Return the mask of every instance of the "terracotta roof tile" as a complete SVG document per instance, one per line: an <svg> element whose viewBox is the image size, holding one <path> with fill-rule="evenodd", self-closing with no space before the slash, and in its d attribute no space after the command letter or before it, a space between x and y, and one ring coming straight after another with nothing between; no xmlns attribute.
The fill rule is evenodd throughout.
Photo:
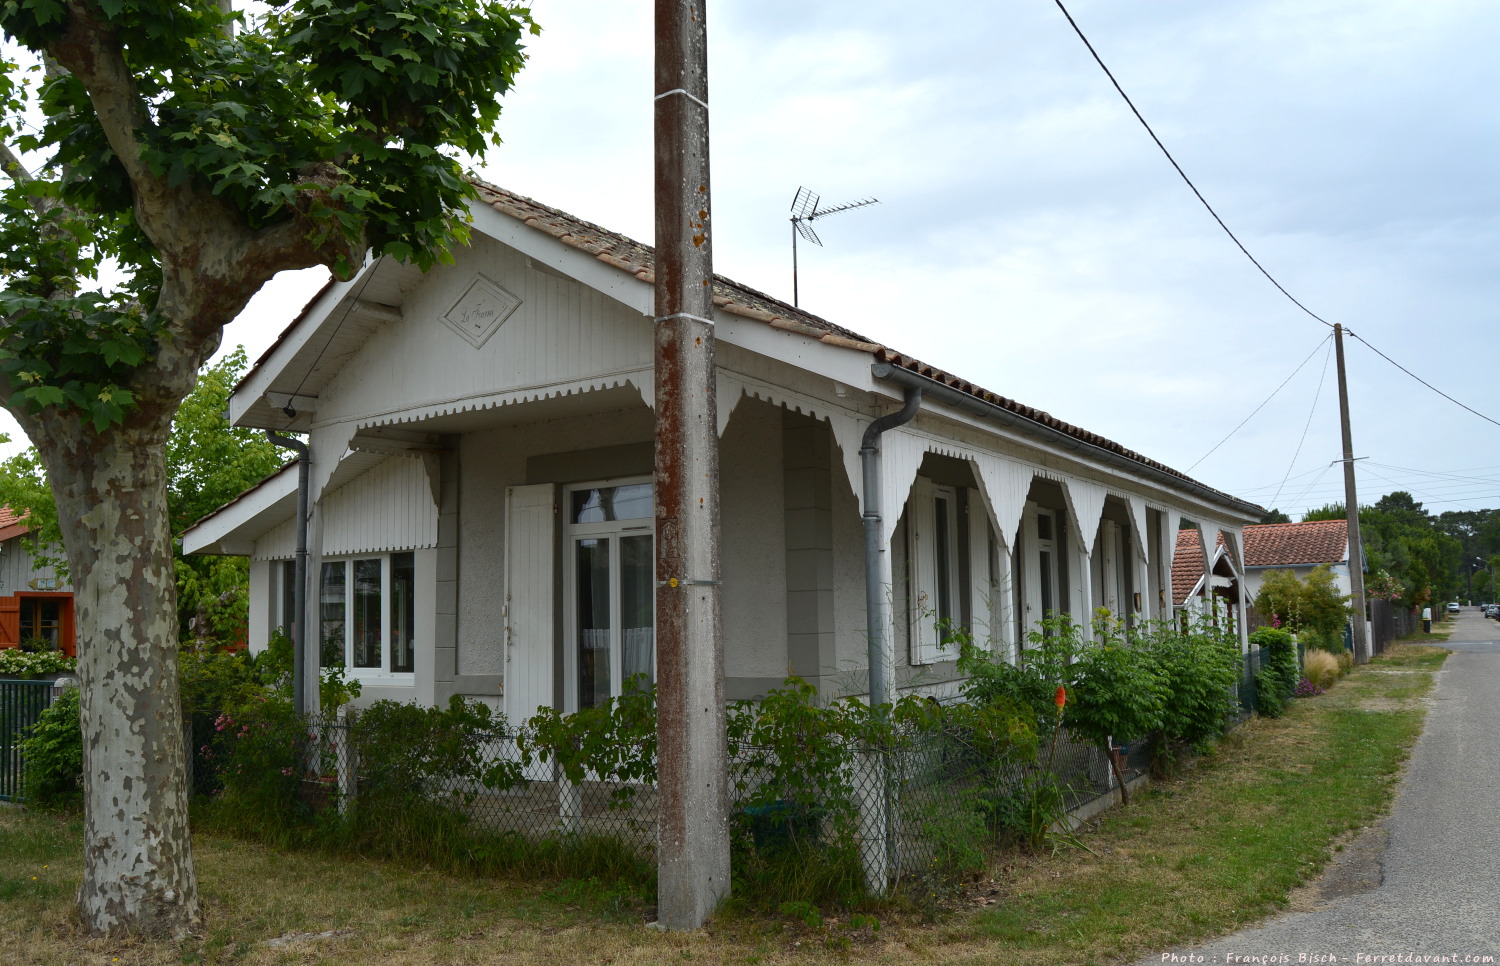
<svg viewBox="0 0 1500 966"><path fill-rule="evenodd" d="M1244 528L1244 548L1247 567L1285 567L1344 562L1347 558L1348 540L1347 520L1332 520L1296 523L1253 525Z"/></svg>
<svg viewBox="0 0 1500 966"><path fill-rule="evenodd" d="M24 515L19 515L7 506L0 506L0 543L30 532L30 528L24 523Z"/></svg>
<svg viewBox="0 0 1500 966"><path fill-rule="evenodd" d="M1182 605L1204 574L1204 566L1201 548L1200 532L1194 528L1178 530L1176 545L1172 562L1172 592L1174 605ZM1222 545L1222 534L1218 541Z"/></svg>

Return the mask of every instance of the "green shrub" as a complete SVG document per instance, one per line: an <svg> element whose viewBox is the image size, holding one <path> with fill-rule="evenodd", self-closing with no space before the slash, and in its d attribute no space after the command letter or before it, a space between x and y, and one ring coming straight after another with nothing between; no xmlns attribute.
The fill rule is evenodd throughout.
<svg viewBox="0 0 1500 966"><path fill-rule="evenodd" d="M1167 681L1150 651L1135 648L1100 622L1100 640L1090 647L1083 648L1074 664L1064 717L1064 725L1077 736L1093 744L1105 753L1121 784L1122 802L1128 804L1128 793L1116 759L1111 753L1111 742L1143 739L1161 726L1165 706L1171 697Z"/></svg>
<svg viewBox="0 0 1500 966"><path fill-rule="evenodd" d="M80 719L79 692L77 688L68 688L45 710L20 743L20 752L25 764L22 793L29 804L49 808L71 808L81 804L82 793L83 758Z"/></svg>
<svg viewBox="0 0 1500 966"><path fill-rule="evenodd" d="M1235 688L1240 668L1239 643L1227 632L1204 624L1182 631L1171 625L1158 625L1143 644L1152 655L1165 682L1168 694L1162 710L1161 733L1166 742L1201 753L1224 732L1237 706Z"/></svg>
<svg viewBox="0 0 1500 966"><path fill-rule="evenodd" d="M313 817L313 809L300 800L298 792L307 764L304 760L308 742L308 728L294 712L289 700L260 697L235 710L221 713L215 721L215 735L201 757L217 768L224 789L214 808L227 817L230 823L276 844L285 844L305 838L303 828Z"/></svg>
<svg viewBox="0 0 1500 966"><path fill-rule="evenodd" d="M1300 677L1296 646L1290 634L1281 629L1259 628L1249 639L1252 646L1266 649L1265 660L1254 679L1258 712L1268 717L1281 717Z"/></svg>
<svg viewBox="0 0 1500 966"><path fill-rule="evenodd" d="M183 710L188 711L222 711L236 709L265 691L256 670L254 660L246 651L234 652L217 649L202 650L184 649L179 654L178 678Z"/></svg>

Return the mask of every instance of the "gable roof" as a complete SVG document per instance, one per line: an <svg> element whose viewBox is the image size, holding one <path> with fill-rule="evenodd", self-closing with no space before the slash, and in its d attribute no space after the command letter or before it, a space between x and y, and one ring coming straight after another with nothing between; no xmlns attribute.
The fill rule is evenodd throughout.
<svg viewBox="0 0 1500 966"><path fill-rule="evenodd" d="M1348 529L1346 519L1295 523L1254 525L1243 528L1246 567L1284 567L1339 563L1348 560Z"/></svg>
<svg viewBox="0 0 1500 966"><path fill-rule="evenodd" d="M1118 443L986 389L726 277L715 274L713 302L716 309L842 348L871 354L872 361L902 369L984 403L1175 480L1249 516L1260 514L1262 508L1213 488ZM474 179L480 202L497 212L595 258L645 284L655 285L654 248L631 238L497 186ZM250 381L305 320L334 283L330 282L280 335L235 387L236 392Z"/></svg>

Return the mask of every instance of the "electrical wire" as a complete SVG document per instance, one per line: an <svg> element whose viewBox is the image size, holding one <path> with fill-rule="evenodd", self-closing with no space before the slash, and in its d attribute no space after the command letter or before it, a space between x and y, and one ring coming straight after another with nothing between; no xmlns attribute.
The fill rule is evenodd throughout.
<svg viewBox="0 0 1500 966"><path fill-rule="evenodd" d="M1317 352L1318 348L1332 336L1325 337L1277 388L1238 425L1205 454L1187 468L1186 472L1190 472L1230 439L1276 396L1279 391L1287 385Z"/></svg>
<svg viewBox="0 0 1500 966"><path fill-rule="evenodd" d="M1146 120L1082 30L1061 0L1053 1L1096 62L1137 119L1178 174L1218 225L1262 275L1282 294L1308 316L1331 328L1334 325L1311 310L1287 290L1250 252L1224 221L1200 191ZM1468 406L1422 379L1389 357L1353 331L1349 331L1350 336L1360 341L1382 358L1429 389L1468 412L1499 427L1500 422Z"/></svg>
<svg viewBox="0 0 1500 966"><path fill-rule="evenodd" d="M1286 481L1290 476L1310 428L1326 379L1329 360L1332 354L1332 346L1330 343L1330 350L1325 355L1325 361L1320 380L1304 429L1282 483L1278 488L1269 505L1274 509Z"/></svg>
<svg viewBox="0 0 1500 966"><path fill-rule="evenodd" d="M1323 466L1319 471L1318 476L1301 491L1293 501L1292 505L1297 506L1306 506L1310 509L1314 508L1305 503L1308 495L1322 480L1327 473L1338 461L1331 461Z"/></svg>
<svg viewBox="0 0 1500 966"><path fill-rule="evenodd" d="M1151 127L1107 66L1064 5L1061 0L1053 0L1112 84L1161 151L1203 206L1244 255L1277 290L1310 317L1331 328L1333 324L1316 314L1291 294L1249 251L1209 203Z"/></svg>
<svg viewBox="0 0 1500 966"><path fill-rule="evenodd" d="M386 256L380 255L371 261L363 271L364 277L358 290L350 300L342 315L325 341L312 365L304 373L293 396L300 396L302 391L311 375L318 370L327 351L331 346L366 289L374 277L376 271ZM290 418L295 418L295 410L289 402L287 409L291 410Z"/></svg>
<svg viewBox="0 0 1500 966"><path fill-rule="evenodd" d="M1404 373L1434 392L1463 409L1499 427L1500 422L1468 406L1422 379L1392 359L1356 333L1349 331L1351 337L1363 343L1372 351Z"/></svg>
<svg viewBox="0 0 1500 966"><path fill-rule="evenodd" d="M1478 483L1496 486L1500 486L1500 478L1492 477L1480 477L1466 476L1392 465L1368 461L1368 464L1390 470L1415 473L1419 475L1437 479L1458 481L1464 483Z"/></svg>

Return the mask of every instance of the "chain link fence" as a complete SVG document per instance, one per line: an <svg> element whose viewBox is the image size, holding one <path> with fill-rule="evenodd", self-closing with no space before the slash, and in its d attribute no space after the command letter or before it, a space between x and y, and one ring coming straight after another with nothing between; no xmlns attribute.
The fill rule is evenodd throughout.
<svg viewBox="0 0 1500 966"><path fill-rule="evenodd" d="M1017 754L962 729L895 728L879 743L836 741L801 748L794 742L771 748L738 741L728 748L729 811L736 862L820 851L854 862L868 887L878 890L893 878L981 866L986 848L1004 830L1025 832L1031 798L1042 785L1055 791L1060 809L1043 817L1046 822L1116 790L1119 781L1106 753L1060 732L1037 753ZM547 839L609 838L650 859L656 847L658 793L650 781L618 781L591 772L570 781L557 761L539 758L525 731L470 729L460 735L374 734L363 731L358 711L284 723L284 734L253 722L200 712L189 717L195 791L209 796L244 787L248 769L260 769L308 818L335 809L356 823L396 808L435 807L457 818L474 834ZM1133 741L1113 751L1127 782L1150 768L1150 743Z"/></svg>

